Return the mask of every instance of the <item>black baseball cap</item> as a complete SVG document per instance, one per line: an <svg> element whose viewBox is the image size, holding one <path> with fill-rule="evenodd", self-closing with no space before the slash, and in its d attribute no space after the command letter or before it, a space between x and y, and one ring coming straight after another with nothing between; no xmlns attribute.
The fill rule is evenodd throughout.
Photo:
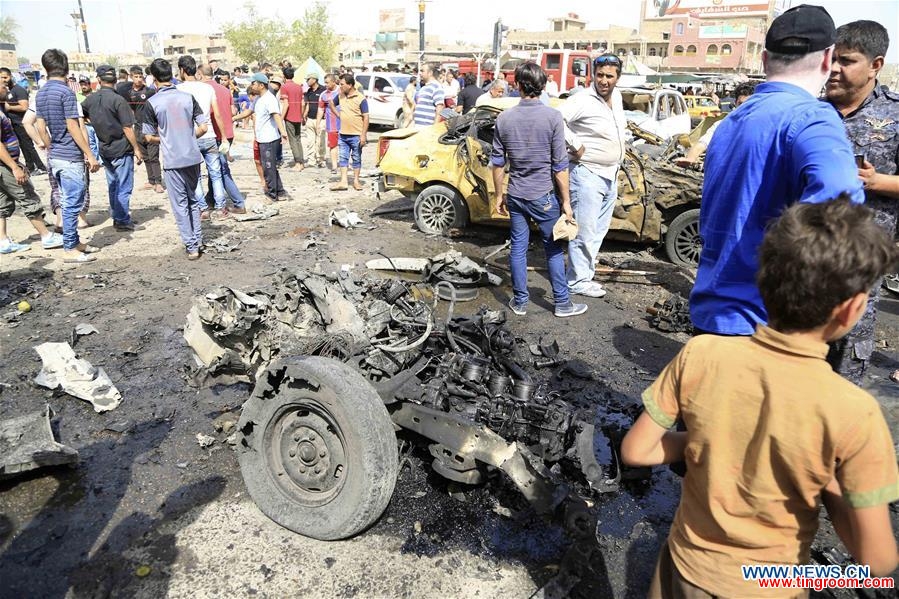
<svg viewBox="0 0 899 599"><path fill-rule="evenodd" d="M90 81L89 77L82 75L83 76L79 76L78 81L80 83L90 83Z"/></svg>
<svg viewBox="0 0 899 599"><path fill-rule="evenodd" d="M96 72L98 79L110 78L114 80L117 79L117 75L116 70L113 66L106 64L97 66Z"/></svg>
<svg viewBox="0 0 899 599"><path fill-rule="evenodd" d="M773 21L766 34L765 47L768 51L781 54L802 55L823 50L834 44L836 40L836 30L833 20L827 11L821 6L803 4L787 10Z"/></svg>

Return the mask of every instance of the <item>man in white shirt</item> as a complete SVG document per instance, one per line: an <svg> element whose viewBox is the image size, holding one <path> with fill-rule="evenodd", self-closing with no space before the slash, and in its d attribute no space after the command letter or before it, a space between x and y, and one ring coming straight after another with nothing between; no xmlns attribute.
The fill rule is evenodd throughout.
<svg viewBox="0 0 899 599"><path fill-rule="evenodd" d="M571 203L579 229L576 239L569 242L569 263L567 275L570 292L599 299L607 293L598 282L594 281L596 256L609 229L617 197L617 175L619 166L624 157L626 121L621 94L615 87L621 74L621 61L615 54L606 54L595 58L593 84L582 92L570 98L559 107L566 125L566 139L571 159L570 178Z"/></svg>
<svg viewBox="0 0 899 599"><path fill-rule="evenodd" d="M548 73L547 77L547 81L545 89L546 93L551 97L559 97L559 87L557 82L556 82L552 73Z"/></svg>
<svg viewBox="0 0 899 599"><path fill-rule="evenodd" d="M215 124L220 131L224 131L224 125L215 100L215 92L211 86L197 79L197 63L191 55L184 55L178 59L179 77L182 82L176 86L178 90L190 93L196 100L201 109L206 120ZM214 198L216 216L223 218L229 217L225 205L226 200L219 156L219 150L213 127L208 127L206 133L201 137L197 139L198 146L203 157L211 184ZM197 200L201 213L201 219L206 220L210 218L210 209L206 202L201 180L197 186L196 192Z"/></svg>
<svg viewBox="0 0 899 599"><path fill-rule="evenodd" d="M259 152L266 188L266 196L272 200L287 200L289 197L283 186L278 170L277 157L282 146L288 139L282 115L280 102L269 90L269 79L262 73L255 73L251 79L250 90L259 95L252 110L255 117L255 138L259 148Z"/></svg>

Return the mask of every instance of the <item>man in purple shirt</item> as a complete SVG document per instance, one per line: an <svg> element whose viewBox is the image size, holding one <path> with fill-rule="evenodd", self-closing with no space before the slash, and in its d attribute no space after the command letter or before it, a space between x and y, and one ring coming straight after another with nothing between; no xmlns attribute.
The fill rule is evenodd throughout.
<svg viewBox="0 0 899 599"><path fill-rule="evenodd" d="M207 131L208 119L194 97L189 93L177 90L173 83L171 62L157 58L149 67L158 87L157 93L147 100L144 116L143 132L148 143L157 143L161 145L161 154L164 167L163 174L173 213L189 260L199 259L202 245L202 236L200 212L196 191L200 175L200 164L204 161L197 142Z"/></svg>
<svg viewBox="0 0 899 599"><path fill-rule="evenodd" d="M530 234L528 220L534 221L541 231L553 292L556 317L568 317L585 313L587 305L571 303L566 276L563 246L553 239L553 227L563 212L570 223L574 221L569 194L568 159L562 115L558 111L541 103L539 98L546 84L546 74L538 64L528 62L518 66L514 75L522 96L519 104L503 112L496 120L492 157L496 207L499 214L509 214L511 225L511 254L510 259L513 293L509 306L516 315L525 315L528 301L526 253ZM504 167L509 162L509 188L504 192Z"/></svg>
<svg viewBox="0 0 899 599"><path fill-rule="evenodd" d="M90 255L99 249L81 242L78 232L78 216L83 207L86 193L85 160L91 173L98 171L100 166L82 132L76 95L66 84L69 67L66 54L59 49L49 49L42 55L42 64L47 73L48 79L36 96L36 128L48 152L48 160L51 173L60 188L63 231L63 244L66 262L80 263L93 261L95 257Z"/></svg>

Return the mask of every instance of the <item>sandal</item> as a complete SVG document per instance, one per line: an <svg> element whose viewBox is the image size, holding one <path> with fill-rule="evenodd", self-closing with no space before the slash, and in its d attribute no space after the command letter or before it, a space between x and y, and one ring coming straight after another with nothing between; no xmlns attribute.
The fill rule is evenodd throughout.
<svg viewBox="0 0 899 599"><path fill-rule="evenodd" d="M348 190L348 187L343 185L335 185L330 187L331 192L332 191L344 191Z"/></svg>
<svg viewBox="0 0 899 599"><path fill-rule="evenodd" d="M362 185L354 183L353 188L353 189L357 191L361 191L365 188Z"/></svg>

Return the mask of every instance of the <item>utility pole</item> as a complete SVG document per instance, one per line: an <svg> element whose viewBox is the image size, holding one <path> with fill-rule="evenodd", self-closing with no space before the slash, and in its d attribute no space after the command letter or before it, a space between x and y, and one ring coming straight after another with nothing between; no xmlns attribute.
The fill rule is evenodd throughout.
<svg viewBox="0 0 899 599"><path fill-rule="evenodd" d="M425 35L424 31L425 23L425 0L419 0L418 4L419 18L419 42L418 65L417 71L420 79L420 73L424 57L425 47ZM421 82L419 81L418 85L421 86Z"/></svg>
<svg viewBox="0 0 899 599"><path fill-rule="evenodd" d="M74 12L69 15L73 18L73 26L76 36L76 46L78 53L82 52L81 36L80 31L80 16L78 12Z"/></svg>
<svg viewBox="0 0 899 599"><path fill-rule="evenodd" d="M90 53L89 43L88 39L87 28L84 17L84 13L82 4L82 0L78 0L79 14L80 12L81 28L83 33L84 41L85 53Z"/></svg>
<svg viewBox="0 0 899 599"><path fill-rule="evenodd" d="M423 53L425 50L425 1L419 0L418 4L419 16L419 52Z"/></svg>

